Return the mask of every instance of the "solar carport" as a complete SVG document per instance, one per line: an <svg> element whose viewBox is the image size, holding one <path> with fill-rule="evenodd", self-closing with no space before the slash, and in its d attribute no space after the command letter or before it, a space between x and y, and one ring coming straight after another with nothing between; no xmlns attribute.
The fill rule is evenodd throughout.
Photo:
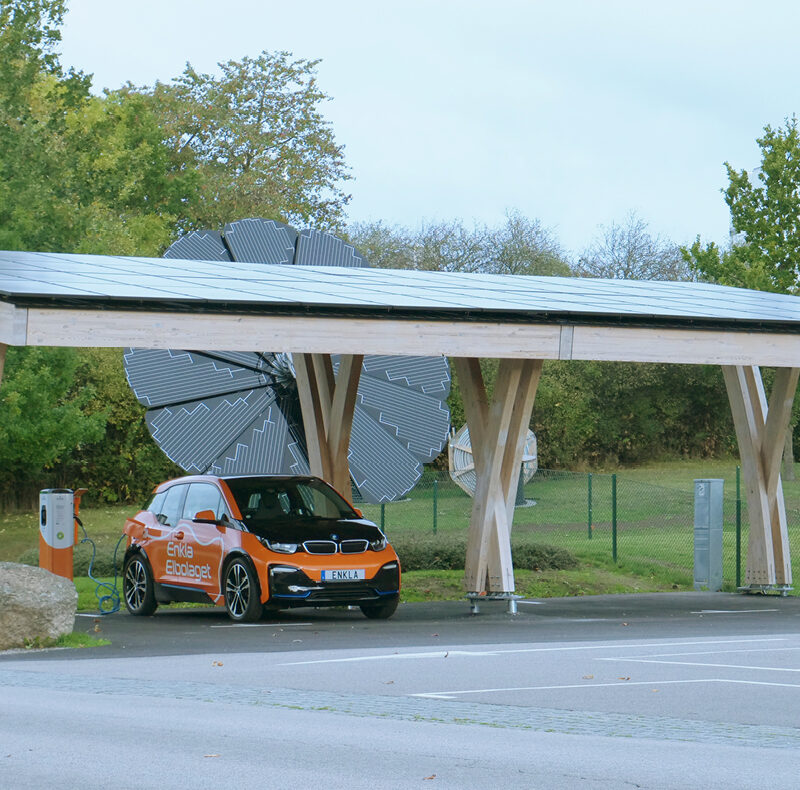
<svg viewBox="0 0 800 790"><path fill-rule="evenodd" d="M0 252L0 375L7 345L131 347L252 351L269 348L292 352L312 471L346 492L349 484L347 449L362 358L365 354L447 356L458 374L474 453L477 481L466 556L466 587L471 592L510 593L515 589L509 539L519 465L544 359L570 359L722 365L736 428L750 519L746 586L791 585L790 555L779 465L800 370L800 298L699 283L650 282L310 266L291 266L20 252ZM501 359L493 394L489 399L479 365L481 357ZM758 366L778 368L768 404ZM335 376L330 354L342 355Z"/></svg>

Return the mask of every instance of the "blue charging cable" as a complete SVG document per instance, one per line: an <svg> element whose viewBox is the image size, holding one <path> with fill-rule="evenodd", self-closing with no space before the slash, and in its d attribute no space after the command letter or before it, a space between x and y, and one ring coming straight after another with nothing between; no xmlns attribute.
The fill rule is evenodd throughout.
<svg viewBox="0 0 800 790"><path fill-rule="evenodd" d="M100 581L93 576L93 567L96 556L96 544L88 535L80 518L76 514L75 521L80 526L84 536L80 543L89 543L92 548L92 556L88 568L87 575L96 584L95 593L98 603L99 613L103 615L116 613L121 608L119 592L117 588L117 552L120 545L126 536L122 534L115 547L113 557L114 574L113 585L109 583ZM101 590L108 591L101 596Z"/></svg>

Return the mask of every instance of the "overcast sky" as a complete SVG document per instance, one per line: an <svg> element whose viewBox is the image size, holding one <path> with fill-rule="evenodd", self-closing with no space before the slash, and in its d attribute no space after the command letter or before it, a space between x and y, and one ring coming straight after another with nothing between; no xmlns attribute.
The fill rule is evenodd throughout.
<svg viewBox="0 0 800 790"><path fill-rule="evenodd" d="M62 41L62 63L94 74L95 89L167 81L181 73L187 61L202 71L213 71L217 62L286 49L299 58L322 58L317 72L321 89L333 98L324 108L355 178L344 188L351 193L350 220L377 220L415 227L422 222L460 218L468 222L500 224L507 209L517 209L551 227L566 248L578 254L604 224L622 220L632 209L648 222L652 231L684 244L699 234L708 240L725 241L729 215L719 189L727 183L723 161L748 170L759 163L756 140L766 124L777 126L800 109L800 4L796 0L643 2L639 0L498 0L494 2L315 0L71 0Z"/></svg>

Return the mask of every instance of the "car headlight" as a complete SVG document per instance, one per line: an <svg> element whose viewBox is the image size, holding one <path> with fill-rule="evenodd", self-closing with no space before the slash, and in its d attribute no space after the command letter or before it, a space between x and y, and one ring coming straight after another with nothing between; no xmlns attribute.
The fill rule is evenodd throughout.
<svg viewBox="0 0 800 790"><path fill-rule="evenodd" d="M388 543L387 539L385 535L381 535L380 537L374 540L369 542L370 549L374 551L382 551L387 547Z"/></svg>
<svg viewBox="0 0 800 790"><path fill-rule="evenodd" d="M292 543L276 541L271 541L268 539L260 539L260 542L270 550L275 552L289 554L295 553L298 548L298 543Z"/></svg>

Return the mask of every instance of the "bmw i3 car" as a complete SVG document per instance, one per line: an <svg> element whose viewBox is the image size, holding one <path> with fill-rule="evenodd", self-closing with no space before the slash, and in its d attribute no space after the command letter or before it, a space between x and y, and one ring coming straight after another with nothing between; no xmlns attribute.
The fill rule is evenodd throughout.
<svg viewBox="0 0 800 790"><path fill-rule="evenodd" d="M328 484L314 476L222 476L203 475L177 478L158 485L148 506L126 521L127 546L123 566L123 592L127 610L134 615L152 615L160 604L178 601L203 602L224 606L233 621L249 622L259 619L264 611L300 606L358 606L367 618L389 618L398 606L400 586L400 562L382 531Z"/></svg>

